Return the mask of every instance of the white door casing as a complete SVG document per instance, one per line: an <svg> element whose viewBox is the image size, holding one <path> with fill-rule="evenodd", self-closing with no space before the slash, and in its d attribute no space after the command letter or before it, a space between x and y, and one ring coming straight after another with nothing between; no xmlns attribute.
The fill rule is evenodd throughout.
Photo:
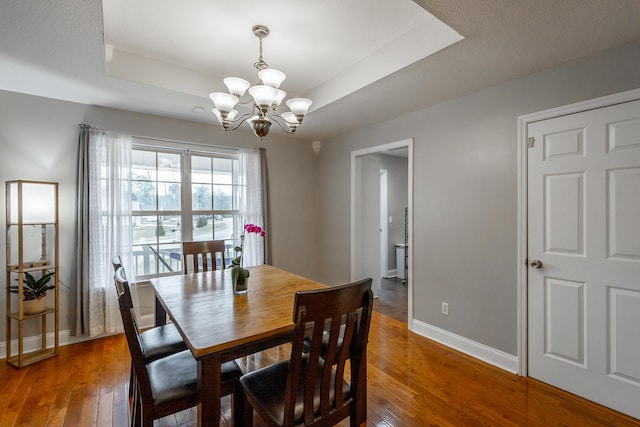
<svg viewBox="0 0 640 427"><path fill-rule="evenodd" d="M389 274L389 262L388 227L388 171L385 169L380 169L380 184L379 188L380 192L380 213L379 217L380 223L380 277L387 277Z"/></svg>
<svg viewBox="0 0 640 427"><path fill-rule="evenodd" d="M528 258L530 262L527 279L528 323L528 375L640 419L640 100L549 119L527 124L527 136L533 144L527 151L528 223ZM530 267L533 260L540 260L543 268Z"/></svg>
<svg viewBox="0 0 640 427"><path fill-rule="evenodd" d="M362 252L361 218L363 206L362 197L362 158L367 155L405 147L408 151L407 189L408 193L408 261L407 278L408 300L407 305L408 317L407 322L409 330L413 330L413 282L412 278L413 264L413 225L412 221L413 203L413 138L358 150L351 152L351 259L351 280L357 280L361 278Z"/></svg>

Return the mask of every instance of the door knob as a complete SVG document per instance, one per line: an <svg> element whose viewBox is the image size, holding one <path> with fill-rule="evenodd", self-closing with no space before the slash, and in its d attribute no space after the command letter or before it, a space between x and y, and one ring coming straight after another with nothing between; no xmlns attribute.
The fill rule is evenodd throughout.
<svg viewBox="0 0 640 427"><path fill-rule="evenodd" d="M535 269L539 269L542 268L543 264L540 260L533 260L532 262L531 260L530 266Z"/></svg>

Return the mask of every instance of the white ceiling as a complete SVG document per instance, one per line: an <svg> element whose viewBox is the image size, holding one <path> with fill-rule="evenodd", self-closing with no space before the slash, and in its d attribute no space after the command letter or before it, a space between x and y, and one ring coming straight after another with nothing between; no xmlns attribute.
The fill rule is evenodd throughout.
<svg viewBox="0 0 640 427"><path fill-rule="evenodd" d="M217 0L57 0L51 3L38 0L2 0L0 7L0 89L214 124L208 92L225 89L219 78L233 74L254 82L252 65L257 59L258 41L250 31L253 24L269 25L272 34L264 40L264 60L288 75L283 87L291 96L309 96L315 103L296 136L305 139L322 139L426 107L640 38L640 2L636 0L414 0L326 0L315 2L285 0L224 2ZM199 105L204 111L193 111Z"/></svg>
<svg viewBox="0 0 640 427"><path fill-rule="evenodd" d="M227 91L222 81L226 76L238 76L254 83L257 79L254 64L259 58L259 41L251 31L255 24L265 25L272 31L264 40L264 60L273 68L284 71L288 77L282 87L292 95L311 98L314 102L311 111L329 104L417 61L463 38L411 0L388 1L384 0L324 0L320 2L308 2L303 5L304 15L291 13L292 0L274 0L267 2L208 0L184 0L177 2L170 0L103 0L105 42L107 46L107 68L110 76L117 77L204 97L214 91Z"/></svg>

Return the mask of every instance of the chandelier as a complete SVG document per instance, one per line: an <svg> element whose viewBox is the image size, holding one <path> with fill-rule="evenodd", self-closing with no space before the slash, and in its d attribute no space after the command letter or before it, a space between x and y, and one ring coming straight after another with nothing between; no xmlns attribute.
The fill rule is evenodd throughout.
<svg viewBox="0 0 640 427"><path fill-rule="evenodd" d="M243 122L248 122L256 136L262 140L268 133L271 125L274 121L287 133L293 134L301 123L311 104L311 100L304 98L291 98L285 102L291 111L278 113L278 108L286 96L286 92L280 89L280 85L287 78L283 72L269 67L262 57L263 50L262 45L263 39L269 35L269 28L262 25L255 25L252 29L255 36L259 38L259 57L254 66L257 70L258 83L252 86L248 81L237 77L227 77L223 81L230 93L214 92L209 95L216 106L212 110L225 130L236 130ZM236 105L241 105L249 107L251 111L238 117L238 110L235 109ZM251 97L243 101L241 99L247 91Z"/></svg>

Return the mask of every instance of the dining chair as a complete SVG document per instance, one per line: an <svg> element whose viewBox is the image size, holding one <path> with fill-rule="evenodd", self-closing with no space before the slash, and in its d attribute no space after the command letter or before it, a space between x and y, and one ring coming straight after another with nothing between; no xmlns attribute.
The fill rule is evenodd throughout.
<svg viewBox="0 0 640 427"><path fill-rule="evenodd" d="M365 279L350 284L318 290L296 292L293 311L294 329L290 359L263 368L243 375L239 380L245 395L245 420L252 420L254 409L268 426L331 426L348 417L352 427L366 421L366 350L373 306L373 295L371 291L372 279ZM309 333L311 338L305 350L305 339ZM345 370L348 360L351 369Z"/></svg>
<svg viewBox="0 0 640 427"><path fill-rule="evenodd" d="M221 268L226 269L225 252L225 244L224 240L212 240L208 241L188 242L183 242L182 246L183 260L183 270L186 275L188 272L188 256L192 257L193 272L198 272L218 269L217 268L217 254L220 253L221 259Z"/></svg>
<svg viewBox="0 0 640 427"><path fill-rule="evenodd" d="M180 334L173 324L169 323L168 324L157 326L138 333L142 353L145 363L148 363L166 356L180 352L189 349ZM121 276L126 281L126 274L122 264L121 257L117 255L111 258L115 273L122 267ZM133 396L134 372L134 365L132 362L129 386L129 397ZM128 284L123 290L129 294L128 297L131 300L130 290Z"/></svg>
<svg viewBox="0 0 640 427"><path fill-rule="evenodd" d="M326 329L323 333L321 351L321 356L325 357L328 348L330 335ZM336 352L340 352L341 350L343 338L345 330L345 324L342 322L340 330L337 344L336 348ZM311 350L311 346L312 342L311 337L307 336L303 342L303 352L308 354Z"/></svg>
<svg viewBox="0 0 640 427"><path fill-rule="evenodd" d="M197 362L188 349L150 362L146 362L135 316L128 282L124 274L124 270L121 266L115 273L114 278L122 321L134 368L136 386L134 396L132 415L132 425L151 427L154 420L192 407L198 404L197 381ZM234 420L242 416L241 410L245 407L243 394L239 386L238 380L243 373L235 360L221 364L221 396L233 394L233 414Z"/></svg>

